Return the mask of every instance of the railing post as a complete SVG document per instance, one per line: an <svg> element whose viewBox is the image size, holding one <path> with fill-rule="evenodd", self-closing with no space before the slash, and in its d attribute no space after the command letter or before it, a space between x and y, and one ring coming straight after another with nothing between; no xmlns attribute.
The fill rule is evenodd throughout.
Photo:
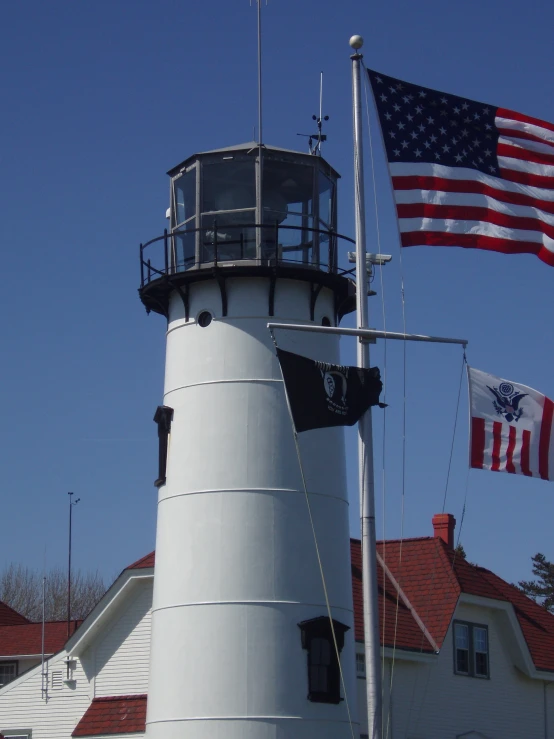
<svg viewBox="0 0 554 739"><path fill-rule="evenodd" d="M151 261L149 258L147 262L148 270L148 284L151 280Z"/></svg>
<svg viewBox="0 0 554 739"><path fill-rule="evenodd" d="M213 225L214 231L214 266L217 266L218 260L218 249L217 228L217 221L218 220L214 219L214 227Z"/></svg>
<svg viewBox="0 0 554 739"><path fill-rule="evenodd" d="M143 246L141 242L140 247L140 261L141 281L141 287L144 287L144 272L143 251Z"/></svg>
<svg viewBox="0 0 554 739"><path fill-rule="evenodd" d="M168 248L168 234L167 229L164 229L164 260L165 274L167 275L169 272Z"/></svg>
<svg viewBox="0 0 554 739"><path fill-rule="evenodd" d="M279 243L279 223L277 219L276 218L275 225L275 265L277 268L279 261L278 253Z"/></svg>

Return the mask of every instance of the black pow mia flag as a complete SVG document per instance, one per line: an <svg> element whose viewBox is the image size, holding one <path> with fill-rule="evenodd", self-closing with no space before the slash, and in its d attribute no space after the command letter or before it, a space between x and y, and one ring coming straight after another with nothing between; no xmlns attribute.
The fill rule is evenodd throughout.
<svg viewBox="0 0 554 739"><path fill-rule="evenodd" d="M379 398L382 388L379 369L375 367L367 369L349 366L343 366L317 361L277 348L277 356L280 363L295 427L297 432L318 428L355 424L370 406L379 405Z"/></svg>

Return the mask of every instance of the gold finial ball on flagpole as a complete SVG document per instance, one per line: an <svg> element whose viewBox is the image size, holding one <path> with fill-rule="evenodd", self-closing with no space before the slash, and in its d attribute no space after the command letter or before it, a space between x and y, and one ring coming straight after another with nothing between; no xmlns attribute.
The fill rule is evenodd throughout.
<svg viewBox="0 0 554 739"><path fill-rule="evenodd" d="M356 50L360 49L363 45L364 41L362 36L358 35L354 35L349 39L349 44L352 48Z"/></svg>

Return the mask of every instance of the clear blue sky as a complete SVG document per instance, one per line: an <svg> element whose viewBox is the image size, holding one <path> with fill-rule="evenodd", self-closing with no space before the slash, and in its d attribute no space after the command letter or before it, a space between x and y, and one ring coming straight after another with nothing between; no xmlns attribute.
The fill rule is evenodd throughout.
<svg viewBox="0 0 554 739"><path fill-rule="evenodd" d="M82 499L75 511L74 564L110 576L154 547L157 437L152 415L162 397L165 324L160 316L147 317L138 299L138 244L162 233L168 197L166 170L192 153L249 140L256 122L256 8L246 0L191 2L131 0L24 0L3 4L0 31L0 192L2 381L1 385L2 559L34 566L66 564L68 489ZM347 41L353 32L364 35L366 64L393 76L554 121L551 30L554 25L554 7L536 0L447 3L443 1L370 3L365 0L272 0L264 10L264 139L269 143L290 148L305 148L296 132L310 131L318 103L319 71L325 72L324 112L330 116L325 157L341 172L340 231L353 236L350 52ZM411 248L402 254L408 331L469 339L468 362L479 368L534 387L554 397L552 325L554 270L533 257L499 255L451 249ZM407 350L405 536L429 535L432 515L442 509L462 351L454 347L410 345ZM530 556L539 550L553 560L554 485L538 480L474 471L470 476L462 541L470 559L513 581L530 575ZM382 471L385 457L386 536L399 536L402 478L403 348L390 344L385 358L382 346L373 351L387 378L386 444L382 455L382 412L375 413L378 535L383 536ZM388 330L401 330L399 250L391 197L377 130L373 129L382 250L395 256L383 275ZM446 510L461 518L467 474L467 400L464 386ZM353 535L357 535L355 432L348 432ZM376 250L375 219L368 158L368 242ZM382 327L381 286L371 304L373 326ZM353 345L344 349L345 360L354 360Z"/></svg>

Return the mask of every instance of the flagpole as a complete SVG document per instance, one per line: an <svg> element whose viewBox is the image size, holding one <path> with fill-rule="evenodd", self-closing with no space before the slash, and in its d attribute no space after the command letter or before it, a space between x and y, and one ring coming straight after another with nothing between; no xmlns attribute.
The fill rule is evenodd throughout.
<svg viewBox="0 0 554 739"><path fill-rule="evenodd" d="M376 550L376 541L372 425L372 416L370 407L359 421L359 478L362 557L364 634L366 676L366 689L368 720L368 732L370 739L382 739L382 698ZM361 61L363 56L359 51L363 44L362 36L353 36L350 40L350 45L356 52L351 56L352 64L354 158L355 198L356 274L357 325L359 329L368 329L368 282L366 258L365 215L362 126L361 81ZM357 365L362 368L370 368L369 344L367 339L359 337L357 347Z"/></svg>
<svg viewBox="0 0 554 739"><path fill-rule="evenodd" d="M418 334L411 334L385 331L381 331L373 329L356 329L337 327L319 326L308 324L294 324L274 322L269 322L266 327L271 330L276 329L280 329L294 331L304 331L316 333L364 337L371 343L376 343L375 340L379 338L390 340L397 340L461 345L465 348L468 344L468 340L462 339L440 337Z"/></svg>

